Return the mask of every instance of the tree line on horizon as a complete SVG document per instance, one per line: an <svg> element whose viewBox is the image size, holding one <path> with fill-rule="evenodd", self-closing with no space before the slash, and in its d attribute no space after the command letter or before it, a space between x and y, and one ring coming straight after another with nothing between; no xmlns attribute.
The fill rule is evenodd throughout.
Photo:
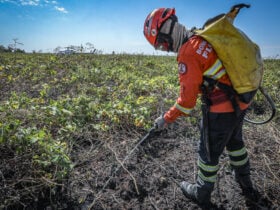
<svg viewBox="0 0 280 210"><path fill-rule="evenodd" d="M21 49L17 48L16 49L10 46L9 45L6 49L6 47L2 45L0 45L0 53L16 52L19 53L25 53L25 51Z"/></svg>
<svg viewBox="0 0 280 210"><path fill-rule="evenodd" d="M85 45L81 44L80 46L72 45L70 45L66 47L57 46L57 47L53 49L53 53L58 54L64 54L83 53L102 54L102 51L95 48L95 47L92 43L88 42ZM26 53L25 50L18 48L17 45L24 45L21 43L17 42L17 39L14 39L14 44L11 44L6 47L4 45L0 45L0 53L9 53L13 52L18 53ZM33 50L32 53L42 53L43 51L41 50L37 51Z"/></svg>

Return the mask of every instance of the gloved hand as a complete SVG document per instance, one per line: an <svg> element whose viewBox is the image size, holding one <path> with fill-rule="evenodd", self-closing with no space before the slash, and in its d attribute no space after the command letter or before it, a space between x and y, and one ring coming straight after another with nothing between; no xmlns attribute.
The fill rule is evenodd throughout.
<svg viewBox="0 0 280 210"><path fill-rule="evenodd" d="M154 125L157 130L162 130L167 127L167 123L164 118L164 114L163 114L155 120Z"/></svg>

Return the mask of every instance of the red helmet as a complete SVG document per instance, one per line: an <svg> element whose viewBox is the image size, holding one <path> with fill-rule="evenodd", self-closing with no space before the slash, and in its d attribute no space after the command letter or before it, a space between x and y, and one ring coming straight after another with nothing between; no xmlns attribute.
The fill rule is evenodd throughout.
<svg viewBox="0 0 280 210"><path fill-rule="evenodd" d="M173 17L177 20L177 18L175 15L175 9L173 8L158 8L160 9L156 9L149 14L146 19L144 25L144 35L151 45L152 45L157 48L157 40L158 36L160 33L160 29L163 24L168 18ZM167 44L168 46L168 43L164 43Z"/></svg>

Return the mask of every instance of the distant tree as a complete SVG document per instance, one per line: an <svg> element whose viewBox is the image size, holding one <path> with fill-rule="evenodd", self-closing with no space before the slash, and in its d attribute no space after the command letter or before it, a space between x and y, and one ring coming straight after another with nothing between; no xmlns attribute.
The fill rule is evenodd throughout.
<svg viewBox="0 0 280 210"><path fill-rule="evenodd" d="M85 51L85 49L81 43L81 47L80 45L79 50L80 53L84 53Z"/></svg>
<svg viewBox="0 0 280 210"><path fill-rule="evenodd" d="M88 52L94 54L102 54L102 52L101 50L97 50L92 43L88 42L85 45L81 44L80 46L72 45L70 45L66 47L61 47L59 46L54 49L54 53L65 54L81 53L85 53Z"/></svg>
<svg viewBox="0 0 280 210"><path fill-rule="evenodd" d="M68 45L70 46L66 47L67 51L70 52L75 52L79 51L79 46L72 45Z"/></svg>
<svg viewBox="0 0 280 210"><path fill-rule="evenodd" d="M18 38L15 38L13 39L14 43L9 45L9 47L13 49L12 51L15 52L19 52L24 53L24 50L19 49L18 50L17 45L23 45L23 43L19 42L18 43Z"/></svg>
<svg viewBox="0 0 280 210"><path fill-rule="evenodd" d="M32 51L33 54L38 53L42 53L44 51L42 50L37 50L39 51L33 50Z"/></svg>
<svg viewBox="0 0 280 210"><path fill-rule="evenodd" d="M56 53L59 53L61 51L61 47L59 46L57 47L53 50L55 54Z"/></svg>
<svg viewBox="0 0 280 210"><path fill-rule="evenodd" d="M9 50L7 49L2 45L0 45L0 52L7 52Z"/></svg>
<svg viewBox="0 0 280 210"><path fill-rule="evenodd" d="M7 48L2 45L0 45L0 52L3 52L1 53L6 52L13 52L13 48L9 47Z"/></svg>
<svg viewBox="0 0 280 210"><path fill-rule="evenodd" d="M14 52L14 45L13 44L9 44L8 47L8 51L10 52Z"/></svg>
<svg viewBox="0 0 280 210"><path fill-rule="evenodd" d="M84 52L84 48L82 44L79 46L71 45L66 49L71 50L72 50L72 52L84 53L82 52Z"/></svg>
<svg viewBox="0 0 280 210"><path fill-rule="evenodd" d="M87 48L88 52L92 52L91 53L96 51L96 50L93 44L89 42L86 43L86 50Z"/></svg>
<svg viewBox="0 0 280 210"><path fill-rule="evenodd" d="M17 50L16 48L14 52L17 53L25 53L25 51L21 49L17 48Z"/></svg>
<svg viewBox="0 0 280 210"><path fill-rule="evenodd" d="M3 45L0 45L0 52L5 52L6 49L5 48Z"/></svg>

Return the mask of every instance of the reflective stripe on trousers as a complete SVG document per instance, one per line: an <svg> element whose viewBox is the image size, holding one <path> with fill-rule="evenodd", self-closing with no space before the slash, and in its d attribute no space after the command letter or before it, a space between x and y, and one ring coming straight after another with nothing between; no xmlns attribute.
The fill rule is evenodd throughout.
<svg viewBox="0 0 280 210"><path fill-rule="evenodd" d="M249 164L248 156L244 144L242 136L242 132L243 120L244 116L242 113L238 120L234 112L230 113L209 113L209 144L211 160L207 161L206 150L201 136L198 154L199 152L198 169L199 167L197 182L197 193L202 192L203 190L207 191L209 195L203 195L206 196L210 196L211 192L213 189L219 167L218 165L220 156L226 148L229 153L230 161L231 165L235 168L243 168L243 170L249 170L249 167L241 167ZM229 133L232 133L230 137L228 138Z"/></svg>
<svg viewBox="0 0 280 210"><path fill-rule="evenodd" d="M230 151L228 149L228 154L230 159L230 163L233 168L240 167L244 165L248 162L248 155L245 147L242 147L241 149Z"/></svg>

